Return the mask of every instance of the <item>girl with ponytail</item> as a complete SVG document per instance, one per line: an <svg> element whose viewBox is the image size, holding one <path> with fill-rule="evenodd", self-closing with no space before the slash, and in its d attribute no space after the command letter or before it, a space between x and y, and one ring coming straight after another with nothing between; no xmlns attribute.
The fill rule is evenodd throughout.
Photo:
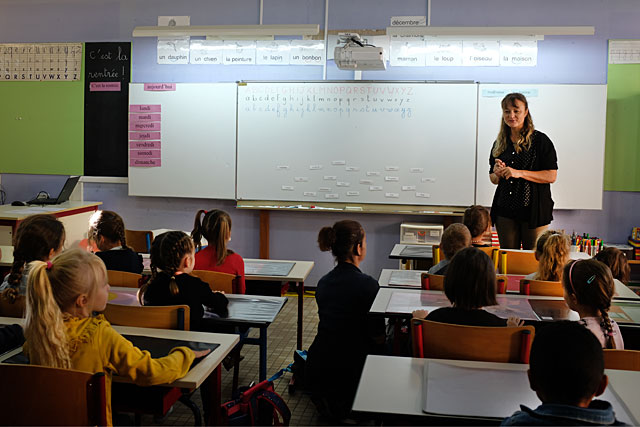
<svg viewBox="0 0 640 427"><path fill-rule="evenodd" d="M10 288L17 289L21 295L26 295L28 271L28 264L33 261L47 261L62 251L65 238L65 232L63 224L54 215L44 214L37 214L25 218L18 227L13 242L14 249L13 253L14 259L10 272L0 287L0 291Z"/></svg>
<svg viewBox="0 0 640 427"><path fill-rule="evenodd" d="M540 235L536 243L535 257L539 262L537 271L524 277L527 279L547 281L561 281L563 268L570 259L570 240L568 236L559 231L551 230L547 230Z"/></svg>
<svg viewBox="0 0 640 427"><path fill-rule="evenodd" d="M212 330L203 319L204 313L203 305L207 306L211 311L222 317L228 317L228 301L223 293L212 291L207 283L194 276L190 275L194 268L194 243L188 235L181 231L170 231L155 237L150 252L152 276L148 282L140 288L139 295L140 302L144 305L154 305L159 306L187 304L190 308L190 330L208 331Z"/></svg>
<svg viewBox="0 0 640 427"><path fill-rule="evenodd" d="M245 294L246 290L244 267L244 262L241 256L228 249L227 245L231 238L231 228L232 222L230 216L225 212L217 209L208 211L200 210L196 213L194 224L194 228L191 234L197 250L195 257L195 270L204 270L215 271L233 274L239 277L237 293ZM204 249L202 243L204 237L208 244Z"/></svg>
<svg viewBox="0 0 640 427"><path fill-rule="evenodd" d="M612 349L624 349L623 339L619 328L616 322L610 319L608 313L614 292L613 278L610 270L604 263L591 259L572 261L564 267L562 282L564 290L564 298L569 308L577 312L580 316L580 322L588 328L599 340L603 348Z"/></svg>
<svg viewBox="0 0 640 427"><path fill-rule="evenodd" d="M31 262L28 284L24 351L32 364L96 373L104 371L107 375L107 415L111 426L111 377L112 373L129 378L138 385L151 385L169 383L185 375L194 359L205 355L210 351L194 352L186 347L175 347L166 358L153 359L147 351L143 352L113 329L103 315L93 316L93 312L102 312L106 306L109 288L104 263L95 255L79 249L72 249L47 262L35 261Z"/></svg>
<svg viewBox="0 0 640 427"><path fill-rule="evenodd" d="M384 320L369 318L368 313L379 288L378 282L372 277L362 272L359 268L367 253L366 235L361 225L355 221L345 220L337 222L331 227L325 227L320 230L318 237L320 251L331 251L337 263L334 269L319 280L316 293L319 317L318 332L309 350L306 371L311 384L312 398L321 413L336 422L348 416L367 354L380 353L384 342ZM340 378L340 387L335 388L335 378Z"/></svg>
<svg viewBox="0 0 640 427"><path fill-rule="evenodd" d="M92 215L89 222L90 226L88 234L90 240L94 242L99 250L96 255L102 259L106 266L107 270L113 270L129 272L139 274L143 271L143 263L142 256L131 249L127 244L126 239L125 226L122 218L116 212L104 210L106 211L98 211Z"/></svg>

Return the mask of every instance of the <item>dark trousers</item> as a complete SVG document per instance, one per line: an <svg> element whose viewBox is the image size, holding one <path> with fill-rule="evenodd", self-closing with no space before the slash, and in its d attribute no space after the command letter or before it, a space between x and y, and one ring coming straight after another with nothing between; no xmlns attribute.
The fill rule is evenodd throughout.
<svg viewBox="0 0 640 427"><path fill-rule="evenodd" d="M514 219L497 216L495 224L499 239L501 249L520 249L521 244L523 250L534 250L537 238L543 232L550 226L547 225L531 229L530 229L527 222L525 222Z"/></svg>

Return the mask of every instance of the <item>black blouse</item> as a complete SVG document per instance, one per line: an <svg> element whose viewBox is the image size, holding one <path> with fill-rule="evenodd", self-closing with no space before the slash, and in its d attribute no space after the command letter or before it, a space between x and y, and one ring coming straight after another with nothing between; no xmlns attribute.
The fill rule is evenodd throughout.
<svg viewBox="0 0 640 427"><path fill-rule="evenodd" d="M536 228L550 223L553 218L552 214L554 203L551 197L550 184L539 184L520 178L513 178L506 180L501 178L495 192L491 210L491 217L494 224L498 216L514 219L528 223L530 228ZM556 152L552 142L545 134L536 130L533 135L530 149L517 153L511 140L506 150L496 158L501 160L509 167L519 170L541 171L558 169ZM496 159L491 152L489 160L490 168L489 174L493 173L493 167Z"/></svg>
<svg viewBox="0 0 640 427"><path fill-rule="evenodd" d="M427 320L444 323L467 326L474 326L493 327L506 326L506 320L499 317L482 309L476 309L468 310L455 307L441 307L429 313L425 320Z"/></svg>

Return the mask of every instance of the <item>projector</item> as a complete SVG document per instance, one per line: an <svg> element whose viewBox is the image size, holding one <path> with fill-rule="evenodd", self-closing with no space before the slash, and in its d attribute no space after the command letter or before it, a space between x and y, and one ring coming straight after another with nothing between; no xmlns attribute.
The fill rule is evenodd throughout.
<svg viewBox="0 0 640 427"><path fill-rule="evenodd" d="M384 58L383 48L377 47L363 43L358 34L348 33L344 34L340 34L340 41L346 44L343 46L337 46L334 51L334 59L336 64L339 69L348 70L386 70L386 65Z"/></svg>

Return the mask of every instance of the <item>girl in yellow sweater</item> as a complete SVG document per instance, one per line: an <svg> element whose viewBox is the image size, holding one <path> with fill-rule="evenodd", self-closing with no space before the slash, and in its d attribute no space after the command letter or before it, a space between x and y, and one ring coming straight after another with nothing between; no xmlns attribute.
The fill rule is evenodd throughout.
<svg viewBox="0 0 640 427"><path fill-rule="evenodd" d="M111 374L129 378L138 385L151 385L169 383L184 376L195 358L205 356L210 351L194 352L186 347L176 347L166 357L153 359L147 351L142 351L113 329L103 315L93 316L92 312L102 312L106 306L109 288L105 266L97 256L79 249L75 249L64 252L49 262L35 261L31 263L27 287L27 301L24 351L32 364L61 368L68 368L92 373L105 372L107 380L107 414L109 425L111 425Z"/></svg>

